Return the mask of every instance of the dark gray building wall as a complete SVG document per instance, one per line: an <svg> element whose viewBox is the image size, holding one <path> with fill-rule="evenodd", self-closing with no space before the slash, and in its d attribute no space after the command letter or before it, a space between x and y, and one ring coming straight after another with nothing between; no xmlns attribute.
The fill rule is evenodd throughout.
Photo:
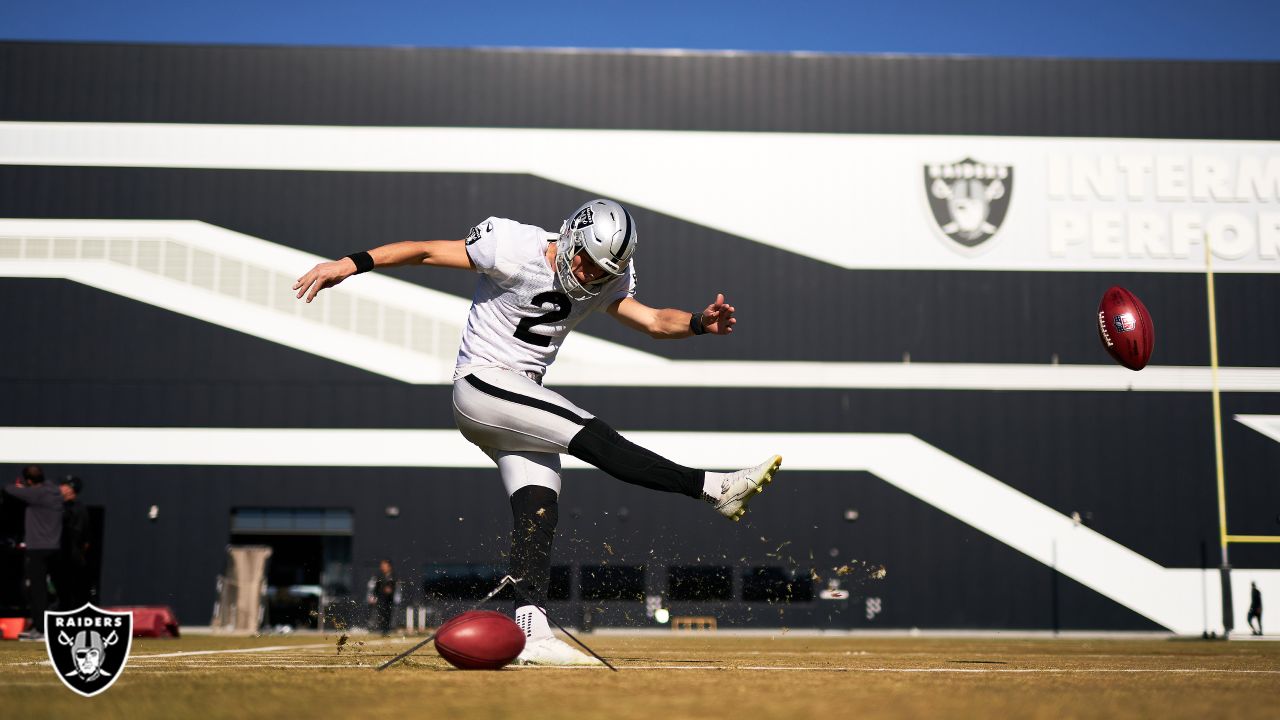
<svg viewBox="0 0 1280 720"><path fill-rule="evenodd" d="M1268 62L1132 61L942 57L510 50L187 46L104 44L7 43L0 47L0 116L14 120L424 126L526 127L925 134L1275 139L1280 111L1280 67Z"/></svg>
<svg viewBox="0 0 1280 720"><path fill-rule="evenodd" d="M379 49L244 48L4 43L0 45L0 120L476 126L1270 139L1280 137L1280 64L922 58L747 56ZM1062 512L1090 513L1093 528L1165 566L1196 567L1214 560L1217 534L1209 398L1201 394L569 388L563 394L623 429L911 433ZM600 318L583 326L591 334L675 359L897 361L1045 363L1105 363L1091 324L1077 317L1112 283L1135 287L1150 307L1199 329L1207 319L1202 277L1177 274L850 271L751 243L640 207L634 212L646 235L643 301L692 309L706 303L704 288L728 288L742 313L744 331L727 338L656 345ZM669 564L769 565L826 576L851 560L886 566L884 581L855 577L854 597L879 596L885 609L875 626L1149 628L1149 622L875 479L858 473L788 473L742 526L731 526L683 499L646 494L589 471L568 472L558 562L647 565L658 587ZM449 388L411 386L68 282L0 279L1 330L20 348L0 365L0 426L44 426L450 428ZM256 506L343 507L354 512L357 585L380 556L391 555L410 571L435 562L502 562L508 513L495 472L480 471L100 466L49 468L86 477L88 501L107 509L103 598L107 603L166 602L188 623L207 623L232 508ZM0 217L196 219L328 257L402 238L461 237L472 223L494 214L549 226L580 201L581 191L529 176L0 166ZM1280 503L1277 444L1234 422L1225 426L1233 532L1271 534ZM1280 337L1257 311L1278 300L1271 275L1218 277L1222 364L1272 367L1280 357ZM740 623L867 625L857 606L815 604L785 608L742 603L716 611ZM1156 352L1160 364L1204 365L1209 355L1202 333L1160 335ZM467 298L473 279L463 273L397 271L402 279ZM984 318L1013 299L1031 320L1027 332L1009 339ZM1223 414L1276 412L1272 394L1225 395ZM819 324L804 311L813 307L856 308L838 328ZM1238 564L1276 568L1275 554L1246 546L1232 552ZM636 608L608 608L602 621L628 623Z"/></svg>

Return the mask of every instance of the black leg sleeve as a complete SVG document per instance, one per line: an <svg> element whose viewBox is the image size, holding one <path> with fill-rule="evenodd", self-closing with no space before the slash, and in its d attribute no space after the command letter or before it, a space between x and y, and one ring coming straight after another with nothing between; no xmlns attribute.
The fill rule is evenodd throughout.
<svg viewBox="0 0 1280 720"><path fill-rule="evenodd" d="M568 447L569 454L606 472L619 480L651 489L684 494L696 499L702 497L704 471L679 465L627 440L598 418L593 418L573 437Z"/></svg>
<svg viewBox="0 0 1280 720"><path fill-rule="evenodd" d="M558 520L558 497L556 491L540 486L526 486L516 491L510 498L513 517L509 571L512 578L521 578L520 588L535 604L544 605L550 582L550 555L555 531ZM516 608L527 603L518 598L515 602Z"/></svg>

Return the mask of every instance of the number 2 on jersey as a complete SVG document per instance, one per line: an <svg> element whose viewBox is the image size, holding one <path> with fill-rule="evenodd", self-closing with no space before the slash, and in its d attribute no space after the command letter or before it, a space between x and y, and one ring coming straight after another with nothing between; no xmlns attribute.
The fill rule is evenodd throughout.
<svg viewBox="0 0 1280 720"><path fill-rule="evenodd" d="M520 320L514 333L515 337L531 344L543 347L548 347L553 337L532 332L531 328L538 325L556 323L568 317L572 308L572 303L569 297L559 292L549 291L538 294L531 299L534 305L540 308L545 305L552 304L556 308L541 315L524 318Z"/></svg>

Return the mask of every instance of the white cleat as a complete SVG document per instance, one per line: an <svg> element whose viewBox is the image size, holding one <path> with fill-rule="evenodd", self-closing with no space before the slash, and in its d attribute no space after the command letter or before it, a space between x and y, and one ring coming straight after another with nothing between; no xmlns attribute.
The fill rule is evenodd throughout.
<svg viewBox="0 0 1280 720"><path fill-rule="evenodd" d="M775 455L768 460L757 466L722 475L718 498L704 493L705 498L712 503L720 514L737 522L745 515L747 502L757 494L763 492L765 485L771 482L774 474L779 470L782 460L781 455Z"/></svg>
<svg viewBox="0 0 1280 720"><path fill-rule="evenodd" d="M515 618L517 625L524 631L526 638L525 648L512 663L518 665L547 666L604 666L599 660L580 651L555 637L551 630L544 610L532 605L525 605L516 609Z"/></svg>
<svg viewBox="0 0 1280 720"><path fill-rule="evenodd" d="M514 664L520 665L543 666L604 666L599 660L576 649L552 635L535 639L527 639L524 650L515 659Z"/></svg>

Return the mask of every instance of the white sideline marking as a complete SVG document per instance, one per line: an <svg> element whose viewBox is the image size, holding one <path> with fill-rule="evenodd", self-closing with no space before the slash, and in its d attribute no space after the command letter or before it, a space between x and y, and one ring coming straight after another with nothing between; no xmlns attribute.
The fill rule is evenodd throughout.
<svg viewBox="0 0 1280 720"><path fill-rule="evenodd" d="M254 653L329 648L337 649L336 640L331 642L294 645L266 646L255 648L190 651L168 653L136 654L130 658L139 659L177 657L203 655ZM402 641L386 639L384 640L359 640L349 643L346 647L350 648L356 642L360 642L362 647L377 645L395 644Z"/></svg>
<svg viewBox="0 0 1280 720"><path fill-rule="evenodd" d="M267 646L255 648L186 651L165 653L132 654L129 659L133 661L167 658L235 654L246 654L326 648L336 648L336 644L332 642L301 645ZM46 665L51 665L49 660L8 663L13 666ZM389 641L365 641L365 645L382 644Z"/></svg>
<svg viewBox="0 0 1280 720"><path fill-rule="evenodd" d="M621 664L620 670L695 670L728 672L739 671L821 672L839 673L970 674L1088 674L1111 673L1146 674L1235 674L1280 675L1280 670L1264 669L1168 668L1039 668L851 667L687 665L629 665ZM293 669L332 669L373 670L381 663L371 658L369 664L314 664L306 662L306 656L300 656L293 662L210 665L194 668L181 661L170 666L162 663L134 665L136 670L164 671L176 672L250 668ZM252 654L270 652L332 648L333 642L302 645L268 646L257 648L188 651L134 655L131 660L137 661L219 655ZM608 668L596 667L513 666L507 666L513 670L602 670ZM48 660L8 663L13 666L50 665ZM380 644L389 644L397 641L371 641Z"/></svg>
<svg viewBox="0 0 1280 720"><path fill-rule="evenodd" d="M315 644L276 644L276 646L239 648L235 650L195 650L180 652L155 652L128 656L130 660L149 660L158 657L186 657L198 655L232 655L232 653L261 652L273 652L283 650L314 650L321 647L334 647L334 643L317 643ZM50 665L50 661L44 660L34 660L25 662L10 662L10 665Z"/></svg>
<svg viewBox="0 0 1280 720"><path fill-rule="evenodd" d="M667 665L618 665L619 670L692 670L725 672L742 671L758 672L763 671L831 673L934 674L978 675L985 674L1102 674L1107 673L1146 674L1175 674L1280 675L1279 670L1192 668L1147 669L1125 668L970 668L810 667L766 666ZM134 671L197 672L206 672L217 669L235 670L245 668L288 669L308 670L319 669L376 670L377 662L364 665L348 664L295 664L251 663L195 668L176 666L167 669L162 666L138 666ZM504 669L523 671L568 670L600 671L608 669L603 667L585 667L513 666ZM48 660L38 664L49 665ZM13 683L1 683L6 686Z"/></svg>
<svg viewBox="0 0 1280 720"><path fill-rule="evenodd" d="M373 670L379 666L375 664L363 665L303 665L275 664L275 662L250 662L250 664L242 665L215 665L203 667L193 667L185 665L166 666L162 665L142 665L136 669L144 672L149 671L162 671L167 674L172 673L204 673L211 670L238 670L244 667L268 667L275 670Z"/></svg>
<svg viewBox="0 0 1280 720"><path fill-rule="evenodd" d="M1141 674L1213 674L1280 675L1279 669L1188 668L961 668L939 667L825 667L789 666L662 665L633 665L619 664L615 662L619 670L692 670L725 672L746 671L814 672L820 673L951 674L971 675L978 674L1091 674L1114 673ZM218 669L234 670L244 668L295 669L305 670L326 669L371 670L378 668L379 662L364 664L253 663L191 668L183 665L168 667L161 665L141 666L136 669L203 672ZM511 665L504 669L525 671L552 670L579 670L600 671L608 668L591 666L523 666Z"/></svg>
<svg viewBox="0 0 1280 720"><path fill-rule="evenodd" d="M1233 667L814 667L799 665L623 665L614 660L619 670L712 670L727 673L734 671L777 671L781 673L888 673L979 675L987 674L1008 675L1106 674L1190 675L1280 675L1280 670L1252 670ZM219 669L238 670L244 667L268 667L280 670L302 670L323 669L346 670L372 670L379 666L377 661L366 665L342 664L311 665L306 662L252 662L252 664L241 664L201 667L172 666L173 670L212 670ZM607 667L583 666L569 666L507 665L508 670L607 670ZM145 666L150 670L165 669L161 666Z"/></svg>
<svg viewBox="0 0 1280 720"><path fill-rule="evenodd" d="M1148 669L1128 668L838 668L839 672L926 673L1067 673L1178 673L1280 674L1280 670L1222 669L1206 668L1152 668ZM745 670L822 671L827 668L750 666L735 668Z"/></svg>
<svg viewBox="0 0 1280 720"><path fill-rule="evenodd" d="M168 653L140 654L132 656L133 659L143 659L164 658L227 654L240 654L322 648L327 647L336 647L335 643L321 643L321 644L270 646L258 648L213 650L187 651Z"/></svg>
<svg viewBox="0 0 1280 720"><path fill-rule="evenodd" d="M899 673L998 674L1128 673L1135 674L1280 674L1280 670L1225 669L1201 668L1138 669L1130 668L934 668L849 667L761 666L646 665L642 666L618 665L620 670L704 670L727 671L782 671L786 672ZM517 670L607 670L607 668L589 666L565 667L539 666L509 666Z"/></svg>

